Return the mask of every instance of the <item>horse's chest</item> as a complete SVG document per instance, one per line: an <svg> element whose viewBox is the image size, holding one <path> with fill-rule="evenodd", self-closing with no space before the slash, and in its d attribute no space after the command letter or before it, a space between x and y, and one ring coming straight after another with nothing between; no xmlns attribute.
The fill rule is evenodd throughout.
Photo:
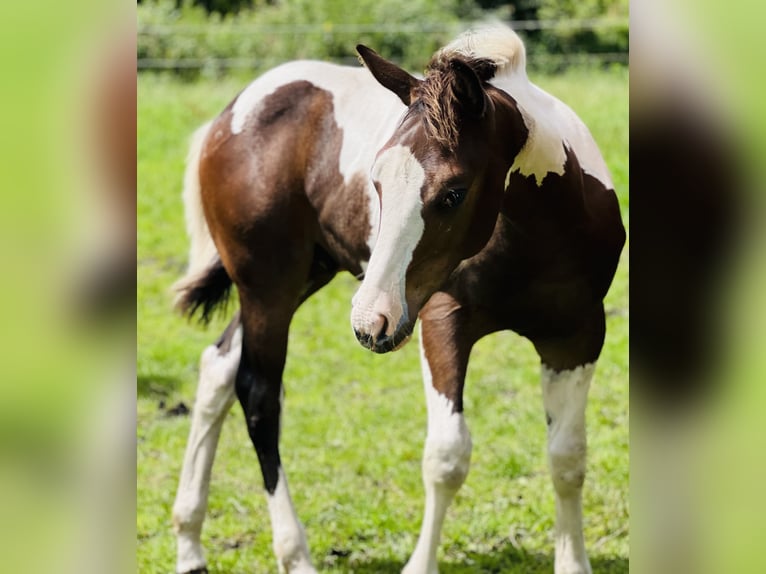
<svg viewBox="0 0 766 574"><path fill-rule="evenodd" d="M483 251L462 264L452 279L453 287L468 305L480 309L502 323L502 327L512 329L523 334L543 331L576 321L594 302L591 273L585 257L578 250L577 240L572 239L568 251L562 247L544 249L529 242L519 231L506 224L499 224L495 234Z"/></svg>

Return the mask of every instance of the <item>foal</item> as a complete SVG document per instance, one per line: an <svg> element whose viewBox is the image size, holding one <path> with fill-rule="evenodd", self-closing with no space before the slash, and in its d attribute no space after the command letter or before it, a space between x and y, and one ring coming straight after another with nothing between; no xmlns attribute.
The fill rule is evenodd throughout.
<svg viewBox="0 0 766 574"><path fill-rule="evenodd" d="M423 459L425 513L417 545L403 572L410 574L437 573L436 553L445 512L467 476L472 444L463 413L463 387L471 346L484 335L509 328L531 340L541 358L542 392L548 430L548 454L556 497L556 574L591 572L583 541L581 501L586 445L584 413L589 385L605 336L604 300L626 236L607 168L586 127L568 107L527 81L523 43L509 28L492 28L463 35L434 55L424 79L417 79L362 45L357 48L368 69L342 67L316 62L293 62L270 71L247 87L217 118L194 134L186 175L184 197L192 242L189 272L178 285L180 309L207 317L235 283L241 307L217 343L202 354L199 388L173 516L178 539L178 572L205 572L200 536L206 505L212 463L224 415L238 397L263 475L279 569L291 573L314 573L303 530L293 507L278 447L283 372L290 321L298 306L342 269L364 278L352 302L351 324L359 343L377 353L391 352L407 342L419 316L422 365L428 410L428 430Z"/></svg>

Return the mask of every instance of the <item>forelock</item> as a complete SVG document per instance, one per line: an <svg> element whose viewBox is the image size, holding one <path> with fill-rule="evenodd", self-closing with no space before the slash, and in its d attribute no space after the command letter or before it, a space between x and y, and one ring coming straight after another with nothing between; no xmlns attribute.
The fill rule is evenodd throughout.
<svg viewBox="0 0 766 574"><path fill-rule="evenodd" d="M470 58L439 52L432 59L427 68L425 77L416 90L416 104L422 112L422 118L427 135L449 151L454 151L458 145L461 103L455 90L456 82L456 72L454 62L458 60L471 68L483 82L488 82L494 75L497 66L491 60L483 58Z"/></svg>

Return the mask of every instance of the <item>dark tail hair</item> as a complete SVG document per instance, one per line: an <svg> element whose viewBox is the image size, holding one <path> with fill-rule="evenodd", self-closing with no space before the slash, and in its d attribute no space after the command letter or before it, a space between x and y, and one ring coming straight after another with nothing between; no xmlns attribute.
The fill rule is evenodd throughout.
<svg viewBox="0 0 766 574"><path fill-rule="evenodd" d="M184 315L191 319L201 309L201 314L199 318L200 323L208 324L217 308L225 312L228 303L232 285L232 281L225 269L220 258L216 257L213 263L201 273L192 278L186 279L183 283L176 286L178 294L175 304L176 308Z"/></svg>

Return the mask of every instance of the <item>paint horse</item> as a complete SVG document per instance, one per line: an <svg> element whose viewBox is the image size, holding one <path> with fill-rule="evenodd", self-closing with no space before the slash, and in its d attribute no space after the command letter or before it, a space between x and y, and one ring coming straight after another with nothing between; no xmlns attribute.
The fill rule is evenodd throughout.
<svg viewBox="0 0 766 574"><path fill-rule="evenodd" d="M446 510L468 474L472 443L462 407L464 380L472 344L489 333L510 329L530 339L541 358L542 392L548 435L548 456L556 499L555 573L591 572L583 540L581 498L585 469L586 436L584 414L590 381L605 337L604 297L610 285L626 235L607 168L587 128L565 104L530 83L525 72L525 47L513 31L499 27L466 33L434 55L423 79L417 79L362 45L357 48L367 68L302 61L281 65L250 84L217 118L194 134L186 175L184 197L192 248L188 273L178 284L180 309L207 317L235 283L240 308L218 341L202 353L198 391L173 516L178 546L178 572L206 572L200 538L214 453L225 415L237 397L262 471L273 533L273 547L281 572L314 573L303 529L292 504L278 446L283 374L291 318L300 304L343 269L363 279L352 301L351 324L358 341L369 350L384 354L406 344L418 316L428 421L422 468L426 497L419 541L403 571L407 574L437 573L437 547Z"/></svg>

